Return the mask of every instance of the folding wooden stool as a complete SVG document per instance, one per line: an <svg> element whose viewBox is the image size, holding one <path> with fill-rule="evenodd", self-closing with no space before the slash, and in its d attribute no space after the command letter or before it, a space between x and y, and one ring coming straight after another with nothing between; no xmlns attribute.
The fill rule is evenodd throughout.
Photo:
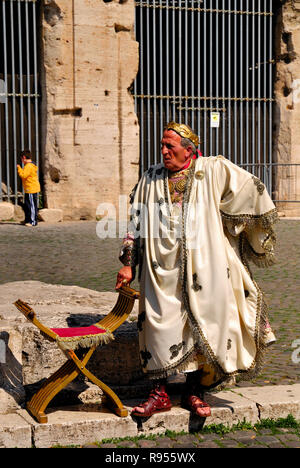
<svg viewBox="0 0 300 468"><path fill-rule="evenodd" d="M139 299L139 292L127 286L123 286L118 290L119 294L117 302L109 314L101 320L93 325L88 327L60 328L48 328L38 321L35 313L31 307L21 300L15 301L15 305L31 323L38 327L44 337L51 341L56 341L58 345L65 353L68 359L57 371L44 382L39 390L33 396L27 404L28 411L41 423L47 423L48 420L45 411L50 402L54 397L57 394L81 373L100 388L107 397L107 402L114 412L121 417L126 417L128 412L112 389L105 384L85 368L87 364L98 345L102 345L112 341L114 337L112 333L125 321L132 311L135 299ZM75 350L79 348L83 348L83 354L82 358L77 357Z"/></svg>

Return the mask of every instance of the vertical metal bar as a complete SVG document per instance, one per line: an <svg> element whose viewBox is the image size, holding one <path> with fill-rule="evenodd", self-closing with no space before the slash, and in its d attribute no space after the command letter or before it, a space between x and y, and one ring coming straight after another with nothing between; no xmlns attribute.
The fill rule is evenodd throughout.
<svg viewBox="0 0 300 468"><path fill-rule="evenodd" d="M160 59L159 75L160 81L160 96L164 95L163 88L163 78L164 74L163 69L163 53L164 49L163 42L163 37L162 16L162 9L161 7L159 10L159 37ZM162 98L160 98L160 138L162 137L163 133L163 105L164 103ZM161 0L160 1L160 8L162 4Z"/></svg>
<svg viewBox="0 0 300 468"><path fill-rule="evenodd" d="M243 60L244 55L243 50L243 30L244 32L243 23L243 14L240 14L240 45L239 43L240 51L240 78L239 76L240 84L240 98L244 97L243 86L244 88ZM240 104L239 102L240 110L240 155L239 159L240 163L244 163L244 140L243 136L244 130L244 115L243 102L241 98ZM244 0L240 0L240 9L242 12L243 8L243 4Z"/></svg>
<svg viewBox="0 0 300 468"><path fill-rule="evenodd" d="M227 50L228 56L228 109L228 157L231 161L232 159L231 146L231 14L229 14L228 17L228 52ZM228 0L228 8L230 11L231 7L231 0Z"/></svg>
<svg viewBox="0 0 300 468"><path fill-rule="evenodd" d="M182 27L181 6L182 8L181 0L178 0L179 2L178 21L179 19L178 34L179 55L178 58L178 70L179 80L178 85L179 83L178 90L178 94L180 101L180 105L181 107L182 99ZM183 122L182 121L182 117L181 110L179 110L179 123Z"/></svg>
<svg viewBox="0 0 300 468"><path fill-rule="evenodd" d="M250 73L249 66L249 14L247 14L246 17L246 98L249 98L249 71ZM246 125L245 123L246 131L246 142L245 146L246 152L246 163L249 164L249 102L247 99L246 104ZM247 0L246 3L246 11L249 12L249 0ZM249 170L249 166L246 166L246 170Z"/></svg>
<svg viewBox="0 0 300 468"><path fill-rule="evenodd" d="M152 164L150 159L151 153L151 116L151 101L149 97L150 93L150 72L151 68L150 61L150 17L149 13L150 7L149 9L150 2L147 0L146 16L147 20L146 26L147 48L147 96L148 94L147 103L147 168Z"/></svg>
<svg viewBox="0 0 300 468"><path fill-rule="evenodd" d="M198 21L197 40L198 64L197 71L198 99L198 109L199 107L198 114L198 135L201 141L202 137L201 128L201 98L200 100L202 90L201 89L201 34L200 12L198 9L197 16ZM203 70L203 73L205 73L205 70Z"/></svg>
<svg viewBox="0 0 300 468"><path fill-rule="evenodd" d="M213 25L212 8L213 10L212 0L210 0L210 42L209 46L210 54L210 61L209 59L210 67L209 66L210 74L210 114L209 112L210 117L209 128L210 140L210 144L209 155L212 156L213 154L213 134L211 122L211 118L213 103L212 97L213 95L213 39L212 35Z"/></svg>
<svg viewBox="0 0 300 468"><path fill-rule="evenodd" d="M272 136L273 114L272 116L273 109L273 105L271 100L273 97L273 64L272 60L273 50L273 18L274 17L270 16L269 25L269 97L270 101L269 102L269 166L270 170L269 175L270 190L270 194L272 197L273 185L272 160L272 143L273 139ZM270 0L270 11L273 12L273 0Z"/></svg>
<svg viewBox="0 0 300 468"><path fill-rule="evenodd" d="M8 103L8 84L7 61L7 43L6 20L6 5L4 1L2 1L3 19L3 44L4 66L5 98L5 137L6 159L6 171L7 193L8 201L10 201L10 184L9 161L9 126Z"/></svg>
<svg viewBox="0 0 300 468"><path fill-rule="evenodd" d="M169 0L166 0L166 85L165 83L166 89L166 95L170 96L170 92L169 71L171 68L170 60L169 47ZM168 97L167 101L166 110L166 123L169 123L170 117L170 102L169 97Z"/></svg>
<svg viewBox="0 0 300 468"><path fill-rule="evenodd" d="M258 15L258 38L257 36L258 44L258 60L257 58L258 65L257 74L258 84L257 89L258 93L258 97L260 100L261 96L261 68L262 64L261 55L261 17L262 16ZM259 99L258 101L258 122L257 129L258 133L257 146L258 159L258 163L261 163L261 104ZM258 0L258 11L261 12L261 0ZM258 177L261 178L261 166L258 166Z"/></svg>
<svg viewBox="0 0 300 468"><path fill-rule="evenodd" d="M20 136L21 150L24 150L24 108L23 95L24 91L23 82L23 69L22 38L21 15L21 4L20 0L18 2L18 22L19 56L19 68L20 96Z"/></svg>
<svg viewBox="0 0 300 468"><path fill-rule="evenodd" d="M266 126L267 110L267 106L266 101L264 101L263 108L263 167L263 179L269 191L268 168L266 164L267 162L266 160L268 148L268 143L266 139ZM266 36L267 30L267 18L265 14L264 18L263 27L263 69L264 73L263 74L263 97L266 98L267 96L267 34ZM266 0L264 0L264 12L267 12L267 7Z"/></svg>
<svg viewBox="0 0 300 468"><path fill-rule="evenodd" d="M13 171L14 185L14 189L15 205L17 202L17 170L16 166L17 162L17 149L16 126L16 93L15 70L15 52L14 29L14 5L13 7L14 2L11 0L10 3L10 17L11 39L11 64L12 86L12 120L13 142Z"/></svg>
<svg viewBox="0 0 300 468"><path fill-rule="evenodd" d="M156 84L157 77L156 68L157 70L156 63L156 10L154 7L152 10L152 44L153 48L152 52L153 62L153 72L152 76L153 82L153 96L154 94L153 103L153 140L153 144L154 164L158 164L157 155L157 147L158 143L157 138L157 101L156 97L157 93L157 82ZM159 45L162 47L162 44Z"/></svg>
<svg viewBox="0 0 300 468"><path fill-rule="evenodd" d="M234 5L235 12L234 15L234 99L235 97L234 104L234 163L237 164L237 126L237 93L238 95L237 86L238 82L237 69L237 47L236 49L237 43L237 12L236 14L237 8L237 0L235 0Z"/></svg>
<svg viewBox="0 0 300 468"><path fill-rule="evenodd" d="M33 21L33 39L34 71L34 90L35 96L34 100L35 112L35 140L36 158L36 162L39 170L39 123L38 100L38 81L37 77L38 73L37 54L37 37L36 22L37 24L36 17L36 4L34 1L32 5Z"/></svg>
<svg viewBox="0 0 300 468"><path fill-rule="evenodd" d="M134 106L135 112L137 115L137 99L136 95L138 94L137 91L137 75L134 81ZM134 29L134 36L136 40L137 38L137 33L136 29L137 23L137 6L135 2L134 5L135 14Z"/></svg>
<svg viewBox="0 0 300 468"><path fill-rule="evenodd" d="M255 81L255 44L255 38L256 40L255 33L255 16L253 12L252 13L252 100L253 98L252 105L252 146L251 150L252 158L251 157L253 165L256 161L256 130L255 99L255 88L256 90ZM255 166L252 166L253 170L254 173L255 170Z"/></svg>
<svg viewBox="0 0 300 468"><path fill-rule="evenodd" d="M192 109L193 107L191 114L191 126L194 131L194 109L195 105L194 102L195 88L194 84L195 72L194 65L195 59L195 55L194 28L194 11L190 12L191 43L191 93L192 97L193 95L192 102ZM194 0L192 0L192 7L194 10Z"/></svg>
<svg viewBox="0 0 300 468"><path fill-rule="evenodd" d="M140 87L139 94L142 96L144 95L144 45L143 36L144 32L143 23L143 13L144 9L139 5L140 12L139 10L140 16L140 49L139 53L140 59ZM143 174L145 170L144 151L145 146L144 141L145 143L144 124L144 98L142 97L140 99L140 158L140 166L141 174Z"/></svg>
<svg viewBox="0 0 300 468"><path fill-rule="evenodd" d="M188 11L186 7L185 12L185 42L184 40L185 46L185 74L185 81L184 79L185 85L185 120L184 124L188 124L188 116L189 112L188 110L189 102L187 96L189 95L188 90L188 15Z"/></svg>
<svg viewBox="0 0 300 468"><path fill-rule="evenodd" d="M27 113L28 123L27 121L28 127L28 149L30 150L32 149L31 134L31 100L30 96L31 92L30 77L30 54L29 33L29 19L28 6L28 2L25 2L25 11L26 33L26 43L27 65L27 92L28 96L27 101Z"/></svg>
<svg viewBox="0 0 300 468"><path fill-rule="evenodd" d="M204 145L204 156L208 156L207 149L207 109L206 111L207 103L207 99L206 101L207 93L207 69L205 65L207 64L207 14L205 10L204 13L204 23L203 27L204 33L203 47L204 65L204 81L203 85L204 91L204 100L205 104L204 117L204 131L203 135ZM206 0L204 0L204 9L206 10L207 5L206 4Z"/></svg>
<svg viewBox="0 0 300 468"><path fill-rule="evenodd" d="M215 72L216 88L215 96L218 98L219 96L219 14L220 13L216 12L216 23L215 27L216 35L215 37L216 45L215 62L216 66ZM218 155L219 153L219 128L215 128L215 149L216 147L215 154ZM216 106L218 110L217 112L219 112L219 99L218 99L216 99Z"/></svg>
<svg viewBox="0 0 300 468"><path fill-rule="evenodd" d="M173 99L173 121L176 121L176 103L175 105L176 97L176 45L175 24L175 9L173 9L172 20L172 45L173 43L172 52L172 75Z"/></svg>
<svg viewBox="0 0 300 468"><path fill-rule="evenodd" d="M223 0L222 5L223 12L222 15L222 83L223 109L225 109L226 108L225 103L225 12L224 14L225 6L225 0ZM222 153L225 157L225 126L226 116L227 118L225 111L222 114Z"/></svg>

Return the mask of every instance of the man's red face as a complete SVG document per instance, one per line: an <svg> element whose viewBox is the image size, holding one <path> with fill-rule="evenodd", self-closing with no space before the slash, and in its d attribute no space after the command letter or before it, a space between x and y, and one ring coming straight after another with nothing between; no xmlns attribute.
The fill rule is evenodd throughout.
<svg viewBox="0 0 300 468"><path fill-rule="evenodd" d="M187 162L191 155L191 148L184 148L181 144L181 136L172 130L165 130L161 142L161 151L163 158L164 165L168 170L172 171L176 171L181 169Z"/></svg>

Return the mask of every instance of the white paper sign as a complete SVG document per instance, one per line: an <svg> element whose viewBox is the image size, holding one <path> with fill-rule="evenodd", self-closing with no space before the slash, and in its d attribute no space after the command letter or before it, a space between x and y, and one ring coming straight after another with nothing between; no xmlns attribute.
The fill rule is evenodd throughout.
<svg viewBox="0 0 300 468"><path fill-rule="evenodd" d="M5 83L1 78L0 80L0 103L6 103L6 88Z"/></svg>
<svg viewBox="0 0 300 468"><path fill-rule="evenodd" d="M6 362L6 344L4 340L0 339L0 364L5 364Z"/></svg>
<svg viewBox="0 0 300 468"><path fill-rule="evenodd" d="M211 127L214 128L219 128L220 124L220 113L218 112L211 112Z"/></svg>

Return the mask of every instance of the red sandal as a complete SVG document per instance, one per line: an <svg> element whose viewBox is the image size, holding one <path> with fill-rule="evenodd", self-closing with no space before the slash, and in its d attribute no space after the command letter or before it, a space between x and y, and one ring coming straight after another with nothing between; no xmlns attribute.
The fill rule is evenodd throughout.
<svg viewBox="0 0 300 468"><path fill-rule="evenodd" d="M198 396L194 395L188 395L183 399L182 403L182 407L190 411L194 414L200 417L204 417L205 418L211 416L211 409L209 405L204 401L199 398ZM201 413L200 415L197 411L198 409L202 409Z"/></svg>
<svg viewBox="0 0 300 468"><path fill-rule="evenodd" d="M141 417L149 417L156 413L159 413L171 410L172 407L170 399L168 395L165 391L160 390L159 388L155 388L150 394L148 400L138 406L139 408L143 408L145 412L139 412L134 409L131 413L132 416Z"/></svg>

